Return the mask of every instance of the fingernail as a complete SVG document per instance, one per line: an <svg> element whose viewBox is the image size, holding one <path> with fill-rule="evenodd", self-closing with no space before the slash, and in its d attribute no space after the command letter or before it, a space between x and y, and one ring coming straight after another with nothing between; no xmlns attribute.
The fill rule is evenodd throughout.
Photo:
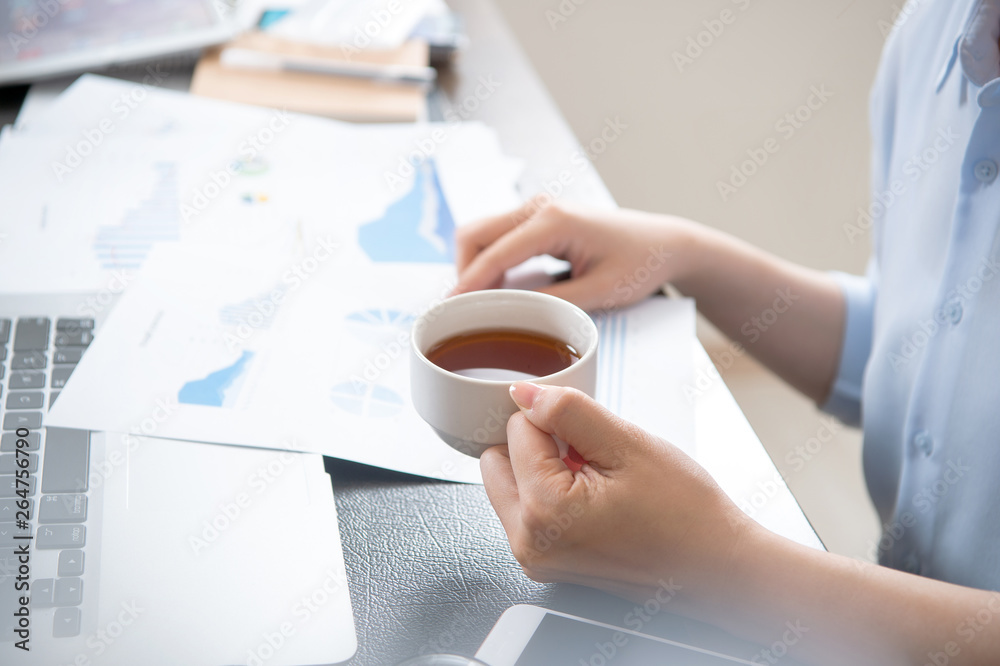
<svg viewBox="0 0 1000 666"><path fill-rule="evenodd" d="M518 406L523 409L530 410L536 398L542 389L542 387L536 384L528 382L518 382L511 385L510 390L511 397Z"/></svg>

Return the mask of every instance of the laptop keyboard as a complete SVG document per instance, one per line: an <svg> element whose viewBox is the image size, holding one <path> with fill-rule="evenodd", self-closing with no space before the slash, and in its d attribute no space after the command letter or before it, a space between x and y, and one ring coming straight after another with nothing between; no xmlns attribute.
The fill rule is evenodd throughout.
<svg viewBox="0 0 1000 666"><path fill-rule="evenodd" d="M86 566L90 433L82 430L42 427L43 415L55 401L93 337L94 320L59 318L54 326L49 318L22 317L15 320L0 318L0 418L3 424L0 439L0 643L13 639L14 615L25 592L15 587L25 568L20 553L29 549L30 605L34 636L72 637L79 635Z"/></svg>

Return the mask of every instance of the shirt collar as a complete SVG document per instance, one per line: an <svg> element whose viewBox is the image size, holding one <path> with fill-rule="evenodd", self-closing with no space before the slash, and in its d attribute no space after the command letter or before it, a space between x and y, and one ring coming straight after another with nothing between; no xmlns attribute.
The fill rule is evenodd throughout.
<svg viewBox="0 0 1000 666"><path fill-rule="evenodd" d="M948 59L941 71L936 84L936 91L940 92L956 62L960 62L963 73L968 81L979 87L1000 76L1000 0L975 0L971 5L956 37Z"/></svg>

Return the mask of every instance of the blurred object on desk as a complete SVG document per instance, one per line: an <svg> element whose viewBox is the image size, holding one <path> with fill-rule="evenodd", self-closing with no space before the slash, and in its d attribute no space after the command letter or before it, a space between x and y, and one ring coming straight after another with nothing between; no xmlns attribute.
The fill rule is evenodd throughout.
<svg viewBox="0 0 1000 666"><path fill-rule="evenodd" d="M267 26L267 31L273 36L292 41L324 46L344 47L345 55L365 50L389 50L399 48L409 37L420 21L432 11L448 10L442 0L308 0L303 4Z"/></svg>
<svg viewBox="0 0 1000 666"><path fill-rule="evenodd" d="M414 85L311 72L227 67L220 60L221 48L209 50L197 64L191 86L192 93L208 97L317 115L348 121L383 122L410 122L423 119L426 114L425 89ZM250 32L227 44L226 49L244 49L282 58L297 58L317 62L329 62L332 67L354 64L384 65L388 67L426 67L428 63L428 45L414 39L393 50L366 50L349 58L338 46L321 46L284 40L262 32Z"/></svg>
<svg viewBox="0 0 1000 666"><path fill-rule="evenodd" d="M429 45L431 63L437 66L447 65L468 43L461 15L453 10L442 0L423 0L401 3L397 0L305 0L297 0L297 5L285 7L276 2L262 13L258 27L273 36L293 41L340 47L346 57L368 50L398 49L407 39L425 41Z"/></svg>

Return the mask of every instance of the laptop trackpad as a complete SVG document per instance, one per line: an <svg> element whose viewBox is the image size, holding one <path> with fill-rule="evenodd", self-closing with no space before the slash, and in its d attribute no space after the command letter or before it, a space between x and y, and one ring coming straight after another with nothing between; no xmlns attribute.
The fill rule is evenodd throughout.
<svg viewBox="0 0 1000 666"><path fill-rule="evenodd" d="M265 635L290 622L297 640L288 642L268 665L339 662L354 653L355 637L332 492L320 458L313 455L161 439L143 439L130 447L113 441L105 460L124 456L105 482L101 590L102 623L113 621L123 604L133 604L142 609L141 622L115 642L113 663L141 663L151 652L186 656L174 662L193 664L245 663ZM321 591L326 603L309 613L310 621L299 623L292 611L303 598ZM176 636L199 637L199 642L177 644Z"/></svg>

